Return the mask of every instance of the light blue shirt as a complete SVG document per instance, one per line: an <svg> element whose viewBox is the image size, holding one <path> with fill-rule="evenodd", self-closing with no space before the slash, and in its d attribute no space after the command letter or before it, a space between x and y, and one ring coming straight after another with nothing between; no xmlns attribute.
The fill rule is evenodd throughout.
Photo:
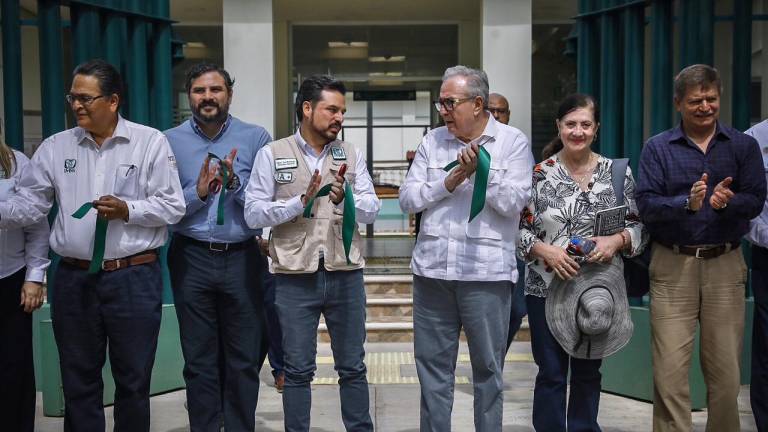
<svg viewBox="0 0 768 432"><path fill-rule="evenodd" d="M259 149L272 140L269 134L263 127L246 123L230 115L220 131L212 140L207 137L192 118L178 126L165 132L175 154L186 205L186 213L182 220L171 228L172 232L203 241L232 243L244 241L261 233L261 229L250 229L245 222L243 209L245 188L251 173L253 162ZM216 225L218 203L221 193L209 194L205 202L197 196L197 182L201 167L209 152L223 159L236 147L238 151L234 164L234 170L239 179L240 185L235 189L226 191L224 210L225 219L223 225Z"/></svg>
<svg viewBox="0 0 768 432"><path fill-rule="evenodd" d="M750 226L750 230L746 237L752 243L768 249L768 199L766 202L760 215L751 221ZM757 140L760 147L767 180L768 182L768 120L763 120L745 132L747 134L752 136Z"/></svg>

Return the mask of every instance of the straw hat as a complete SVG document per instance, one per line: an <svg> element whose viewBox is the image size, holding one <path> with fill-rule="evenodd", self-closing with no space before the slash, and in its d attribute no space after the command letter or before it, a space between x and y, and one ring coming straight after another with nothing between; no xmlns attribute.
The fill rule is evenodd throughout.
<svg viewBox="0 0 768 432"><path fill-rule="evenodd" d="M546 318L550 331L565 351L573 357L585 359L597 359L607 357L619 350L627 344L633 334L633 324L630 316L623 271L615 259L611 264L584 264L576 277L568 281L555 278L550 287L545 306Z"/></svg>

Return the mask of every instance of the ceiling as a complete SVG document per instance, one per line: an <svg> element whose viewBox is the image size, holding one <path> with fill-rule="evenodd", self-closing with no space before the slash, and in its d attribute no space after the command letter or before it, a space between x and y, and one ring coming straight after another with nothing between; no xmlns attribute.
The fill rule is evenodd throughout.
<svg viewBox="0 0 768 432"><path fill-rule="evenodd" d="M350 7L350 0L324 0L321 4L315 0L273 0L273 16L277 20L312 22L323 21L448 21L461 21L478 17L481 9L481 0L354 0L354 8ZM180 25L221 25L223 19L222 0L170 0L171 18L178 21ZM571 20L577 13L577 0L533 0L533 22L555 22ZM22 12L29 17L37 15L37 0L19 0ZM62 12L65 19L68 14L68 8L63 7Z"/></svg>

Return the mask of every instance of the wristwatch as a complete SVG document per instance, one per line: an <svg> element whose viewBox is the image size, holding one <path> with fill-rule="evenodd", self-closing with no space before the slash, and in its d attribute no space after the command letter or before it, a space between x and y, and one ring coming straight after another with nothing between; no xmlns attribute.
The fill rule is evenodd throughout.
<svg viewBox="0 0 768 432"><path fill-rule="evenodd" d="M690 208L690 199L688 196L685 200L684 209L689 213L695 213L696 211Z"/></svg>

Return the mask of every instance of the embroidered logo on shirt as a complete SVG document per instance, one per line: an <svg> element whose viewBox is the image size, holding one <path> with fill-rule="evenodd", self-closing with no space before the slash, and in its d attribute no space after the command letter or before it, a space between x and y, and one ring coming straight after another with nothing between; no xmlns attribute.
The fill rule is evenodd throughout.
<svg viewBox="0 0 768 432"><path fill-rule="evenodd" d="M275 170L292 169L298 167L298 162L296 158L279 158L275 160Z"/></svg>
<svg viewBox="0 0 768 432"><path fill-rule="evenodd" d="M75 173L75 170L77 162L76 159L65 159L64 164L64 172L67 173Z"/></svg>
<svg viewBox="0 0 768 432"><path fill-rule="evenodd" d="M348 158L347 157L343 148L341 147L331 147L331 152L333 160L345 160Z"/></svg>
<svg viewBox="0 0 768 432"><path fill-rule="evenodd" d="M169 155L168 157L168 161L169 165L172 170L177 170L177 164L176 159L174 155Z"/></svg>
<svg viewBox="0 0 768 432"><path fill-rule="evenodd" d="M292 183L294 180L293 173L291 172L277 172L274 176L276 182L284 184L288 183Z"/></svg>

